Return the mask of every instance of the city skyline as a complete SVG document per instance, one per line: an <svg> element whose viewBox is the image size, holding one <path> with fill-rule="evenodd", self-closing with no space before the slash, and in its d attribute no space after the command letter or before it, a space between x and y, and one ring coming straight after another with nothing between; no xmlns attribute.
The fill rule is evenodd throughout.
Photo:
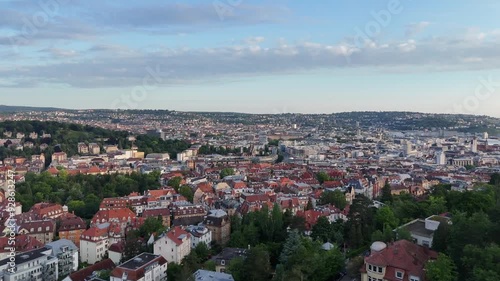
<svg viewBox="0 0 500 281"><path fill-rule="evenodd" d="M173 2L150 1L123 6L116 1L52 1L34 3L27 1L4 1L0 27L0 55L5 63L0 68L0 91L10 98L1 102L8 105L48 106L75 109L108 108L139 109L168 109L182 111L214 111L258 113L330 113L350 111L402 111L500 116L498 112L500 80L500 56L496 47L500 37L494 18L500 3L485 0L478 3L443 1L436 3L401 0L377 1L362 1L362 5L345 1L333 3L312 3L275 0L272 5L264 1L195 1ZM479 13L482 17L469 17Z"/></svg>

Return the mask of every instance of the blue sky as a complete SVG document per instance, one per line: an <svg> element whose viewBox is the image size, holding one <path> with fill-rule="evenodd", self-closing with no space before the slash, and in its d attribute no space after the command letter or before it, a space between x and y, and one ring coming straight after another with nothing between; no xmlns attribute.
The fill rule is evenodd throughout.
<svg viewBox="0 0 500 281"><path fill-rule="evenodd" d="M467 1L389 0L285 1L216 0L212 1L156 1L76 0L4 1L0 2L0 104L17 105L52 106L70 108L146 108L194 111L231 111L261 113L284 113L288 112L325 113L359 110L401 110L446 113L484 114L500 117L500 21L498 17L500 2L492 0Z"/></svg>

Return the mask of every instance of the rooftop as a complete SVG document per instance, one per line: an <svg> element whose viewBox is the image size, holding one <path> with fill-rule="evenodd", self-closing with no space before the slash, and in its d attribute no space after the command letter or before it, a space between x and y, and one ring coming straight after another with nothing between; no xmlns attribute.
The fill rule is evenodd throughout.
<svg viewBox="0 0 500 281"><path fill-rule="evenodd" d="M199 270L193 274L194 280L197 281L234 281L234 278L229 274L203 270Z"/></svg>
<svg viewBox="0 0 500 281"><path fill-rule="evenodd" d="M152 261L159 257L159 256L147 253L143 253L130 260L119 266L119 267L132 270L136 270L137 269L145 266Z"/></svg>

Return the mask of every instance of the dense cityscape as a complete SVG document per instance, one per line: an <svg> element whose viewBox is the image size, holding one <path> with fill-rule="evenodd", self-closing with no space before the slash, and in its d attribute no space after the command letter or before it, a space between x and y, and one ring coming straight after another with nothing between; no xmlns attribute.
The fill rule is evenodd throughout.
<svg viewBox="0 0 500 281"><path fill-rule="evenodd" d="M444 273L465 280L481 280L486 273L496 280L495 262L498 257L498 200L500 192L500 157L499 120L491 117L460 115L442 115L402 112L357 112L327 115L246 115L234 113L204 113L165 111L133 111L38 109L20 110L4 106L0 125L1 217L4 224L0 266L3 280L25 280L23 276L31 276L32 280L185 280L349 280L381 280L390 274L410 280L445 280ZM11 251L9 245L15 245L16 272L7 271ZM15 196L9 195L9 178L15 181ZM492 252L478 260L477 252ZM465 261L477 266L464 266Z"/></svg>
<svg viewBox="0 0 500 281"><path fill-rule="evenodd" d="M443 0L437 1L369 0L350 1L174 0L121 1L117 0L0 0L0 266L0 281L500 281L500 0Z"/></svg>

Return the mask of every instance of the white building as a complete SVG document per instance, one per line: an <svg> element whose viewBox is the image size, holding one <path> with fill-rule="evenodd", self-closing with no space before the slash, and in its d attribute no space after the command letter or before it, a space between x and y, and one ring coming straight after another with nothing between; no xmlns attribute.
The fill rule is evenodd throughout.
<svg viewBox="0 0 500 281"><path fill-rule="evenodd" d="M198 226L190 226L185 230L191 234L191 245L192 249L196 248L197 245L204 242L209 249L212 242L212 233L207 227L200 225Z"/></svg>
<svg viewBox="0 0 500 281"><path fill-rule="evenodd" d="M199 269L201 270L196 271L192 276L192 280L201 281L234 281L234 279L232 275L226 273L222 273L204 270Z"/></svg>
<svg viewBox="0 0 500 281"><path fill-rule="evenodd" d="M52 255L58 258L59 262L58 273L59 277L64 277L78 270L79 260L79 254L78 249L75 244L71 241L66 239L61 239L47 244L46 243L45 247L52 250Z"/></svg>
<svg viewBox="0 0 500 281"><path fill-rule="evenodd" d="M438 228L441 223L450 223L450 219L448 217L440 216L431 216L424 220L420 219L417 219L406 224L397 229L404 228L410 232L412 238L414 243L418 245L428 247L432 247L433 241L433 237L435 232Z"/></svg>
<svg viewBox="0 0 500 281"><path fill-rule="evenodd" d="M162 281L167 279L167 261L161 256L148 253L143 253L120 265L113 270L110 275L110 281Z"/></svg>
<svg viewBox="0 0 500 281"><path fill-rule="evenodd" d="M14 263L15 265L15 270L10 270L13 268L9 258L0 261L0 280L5 281L17 281L21 280L40 281L55 281L59 279L58 272L58 261L57 257L52 256L52 250L48 248L41 248L16 255Z"/></svg>
<svg viewBox="0 0 500 281"><path fill-rule="evenodd" d="M446 165L446 157L444 151L439 151L437 152L436 153L436 164L439 165Z"/></svg>
<svg viewBox="0 0 500 281"><path fill-rule="evenodd" d="M169 263L175 263L180 264L183 258L189 254L191 250L191 235L180 227L176 226L168 232L161 235L158 240L154 241L154 254L163 256Z"/></svg>
<svg viewBox="0 0 500 281"><path fill-rule="evenodd" d="M105 256L109 248L110 244L108 233L108 227L105 224L92 227L82 233L80 240L80 254L81 262L85 262L89 264L94 264L102 260Z"/></svg>

